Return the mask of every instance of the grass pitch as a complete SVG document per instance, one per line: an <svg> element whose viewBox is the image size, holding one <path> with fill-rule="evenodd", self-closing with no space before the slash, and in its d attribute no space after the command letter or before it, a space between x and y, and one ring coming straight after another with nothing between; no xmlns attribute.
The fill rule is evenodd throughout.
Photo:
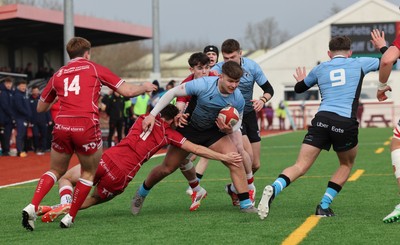
<svg viewBox="0 0 400 245"><path fill-rule="evenodd" d="M180 171L176 172L154 187L145 202L141 213L134 217L130 212L130 202L136 190L152 168L161 161L161 157L152 159L144 165L124 193L111 201L79 212L72 229L59 229L59 219L53 223L42 223L39 218L34 232L29 232L21 227L21 211L31 199L37 182L0 189L1 225L1 244L151 244L281 244L315 212L315 208L321 199L331 175L336 169L339 163L333 150L322 152L314 165L307 174L286 188L273 202L270 214L266 220L260 220L256 214L240 213L237 207L232 207L229 196L224 192L224 186L230 182L228 170L220 163L212 161L201 183L208 192L208 196L197 211L189 213L190 199L185 193L187 184ZM337 216L330 218L323 218L300 240L302 244L398 244L400 223L385 224L381 221L400 201L390 159L389 141L392 134L389 128L360 129L359 142L359 151L353 171L364 170L363 174L356 180L347 183L333 202L332 207ZM265 185L271 184L284 168L293 164L297 156L305 131L299 131L292 133L264 138L262 142L262 168L255 174L255 182L257 189L257 205ZM59 200L58 191L55 186L41 204L56 204Z"/></svg>

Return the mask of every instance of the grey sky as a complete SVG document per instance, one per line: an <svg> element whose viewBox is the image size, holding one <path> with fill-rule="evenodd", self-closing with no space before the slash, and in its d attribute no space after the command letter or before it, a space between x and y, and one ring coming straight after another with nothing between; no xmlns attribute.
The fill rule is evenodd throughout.
<svg viewBox="0 0 400 245"><path fill-rule="evenodd" d="M187 0L159 0L160 8L160 37L162 45L177 42L201 42L219 45L224 40L228 38L235 38L244 43L246 26L250 23L256 23L272 16L278 23L279 30L288 32L292 37L304 31L330 16L332 7L335 6L343 9L357 2L357 0L273 0L246 0L242 1L234 0L203 0L199 1ZM153 0L74 0L74 12L97 17L139 24L151 27L152 18L151 9ZM400 0L388 0L393 4L400 5Z"/></svg>

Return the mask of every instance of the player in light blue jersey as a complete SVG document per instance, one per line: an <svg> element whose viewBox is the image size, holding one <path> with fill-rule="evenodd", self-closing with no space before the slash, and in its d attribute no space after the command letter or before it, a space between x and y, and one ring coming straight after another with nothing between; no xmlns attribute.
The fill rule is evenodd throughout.
<svg viewBox="0 0 400 245"><path fill-rule="evenodd" d="M241 142L236 142L239 144L238 148L243 147L245 152L243 155L250 196L254 201L256 192L254 184L254 179L253 174L260 168L260 156L261 140L257 120L256 113L262 109L267 101L271 99L274 93L274 91L270 83L260 67L255 61L242 56L242 51L239 42L234 39L227 39L222 44L221 51L224 61L216 64L211 70L221 73L223 64L228 61L233 61L241 65L243 71L243 75L240 80L239 88L245 100L245 105L241 130L243 136ZM235 206L239 204L237 196L237 192L234 185L228 184L225 189L232 199L232 204ZM257 84L263 91L263 96L259 99L254 100L253 95L254 85ZM196 174L200 176L205 172L205 167L199 167L200 161L196 167L196 168L204 171Z"/></svg>
<svg viewBox="0 0 400 245"><path fill-rule="evenodd" d="M271 202L284 188L301 176L305 174L315 161L322 150L329 150L332 144L339 161L339 167L330 180L320 203L317 207L315 214L324 217L328 217L336 215L329 206L346 182L353 166L358 149L358 124L356 116L363 79L366 74L379 69L379 59L370 57L350 58L352 54L351 48L351 40L344 35L330 39L328 55L332 60L317 65L307 76L305 68L297 68L294 77L297 81L295 88L295 93L303 93L315 85L319 86L321 97L321 103L318 111L312 121L307 133L304 138L298 157L295 164L285 169L273 183L265 187L261 200L258 206L258 214L262 220L268 216Z"/></svg>
<svg viewBox="0 0 400 245"><path fill-rule="evenodd" d="M244 108L244 100L240 90L236 89L243 74L242 68L236 62L227 62L222 69L222 73L217 77L204 77L187 82L176 87L165 93L158 103L143 122L143 130L152 130L154 123L155 116L176 96L196 96L197 100L196 105L189 119L186 114L184 120L188 120L188 124L182 128L177 129L186 138L194 143L208 147L213 150L221 153L238 151L233 141L236 137L242 138L239 130ZM164 178L176 170L190 153L171 145L162 164L155 167L150 173L138 190L132 204L137 206L133 209L139 212L145 198L151 188ZM251 213L257 212L257 210L249 199L249 193L243 164L236 166L223 162L229 168L231 178L237 189L240 202L241 211ZM234 106L240 112L240 121L233 127L224 123L218 116L219 111L228 105ZM193 211L198 208L202 199L206 197L207 193L203 188L198 185L192 190L197 194L192 196L192 204L189 210Z"/></svg>

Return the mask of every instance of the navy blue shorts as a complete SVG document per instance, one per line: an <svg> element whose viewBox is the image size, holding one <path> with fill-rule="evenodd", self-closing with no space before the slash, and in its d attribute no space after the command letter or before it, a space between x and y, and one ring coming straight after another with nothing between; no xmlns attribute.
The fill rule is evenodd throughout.
<svg viewBox="0 0 400 245"><path fill-rule="evenodd" d="M179 132L190 141L193 143L208 147L210 146L226 135L225 133L220 132L218 127L216 126L209 129L203 130L199 130L195 128L190 124L182 128L177 128L178 133Z"/></svg>
<svg viewBox="0 0 400 245"><path fill-rule="evenodd" d="M242 124L240 130L241 128L242 135L247 135L248 139L249 138L250 143L259 142L261 141L260 132L258 126L256 114L254 110L244 115L243 116Z"/></svg>
<svg viewBox="0 0 400 245"><path fill-rule="evenodd" d="M316 147L320 149L330 150L332 144L334 151L338 152L347 151L358 145L358 128L359 124L356 119L342 117L335 113L327 112L323 111L316 114L314 118L311 122L312 125L308 128L308 132L305 136L303 142L304 144L308 144Z"/></svg>

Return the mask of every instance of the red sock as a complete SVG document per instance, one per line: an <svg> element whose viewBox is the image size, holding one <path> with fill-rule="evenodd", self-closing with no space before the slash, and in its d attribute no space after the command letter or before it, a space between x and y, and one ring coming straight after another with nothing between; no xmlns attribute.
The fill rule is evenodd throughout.
<svg viewBox="0 0 400 245"><path fill-rule="evenodd" d="M42 175L38 183L31 202L35 207L35 211L37 211L40 203L44 197L51 189L57 180L56 176L53 173L49 171Z"/></svg>
<svg viewBox="0 0 400 245"><path fill-rule="evenodd" d="M247 179L247 182L249 185L253 183L254 181L254 177L250 177L252 178Z"/></svg>
<svg viewBox="0 0 400 245"><path fill-rule="evenodd" d="M92 187L93 183L93 182L83 179L80 178L78 183L76 184L75 189L73 194L73 198L70 210L69 213L71 217L72 215L73 220L73 222L75 218L78 211L82 205L89 193Z"/></svg>
<svg viewBox="0 0 400 245"><path fill-rule="evenodd" d="M196 188L199 184L199 182L197 178L196 179L196 180L192 182L193 181L189 182L189 184L192 189Z"/></svg>
<svg viewBox="0 0 400 245"><path fill-rule="evenodd" d="M59 192L60 198L65 195L71 195L72 197L73 192L73 188L69 186L65 186L61 188L60 188Z"/></svg>

